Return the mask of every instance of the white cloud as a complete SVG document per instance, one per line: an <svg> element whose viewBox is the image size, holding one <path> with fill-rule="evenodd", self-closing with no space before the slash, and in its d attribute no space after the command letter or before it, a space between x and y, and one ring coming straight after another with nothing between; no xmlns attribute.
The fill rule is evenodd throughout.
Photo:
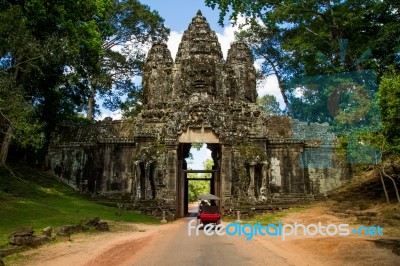
<svg viewBox="0 0 400 266"><path fill-rule="evenodd" d="M122 112L121 110L117 110L112 112L106 109L103 109L102 108L100 117L96 117L96 120L100 121L105 119L106 117L110 117L114 120L118 120L122 119Z"/></svg>
<svg viewBox="0 0 400 266"><path fill-rule="evenodd" d="M175 60L176 55L178 50L179 44L180 44L183 33L181 32L171 31L167 44L168 47L171 53L172 58Z"/></svg>
<svg viewBox="0 0 400 266"><path fill-rule="evenodd" d="M277 77L275 75L271 75L267 77L266 77L260 82L259 83L257 87L258 96L261 97L265 95L272 95L276 97L276 99L280 105L280 108L283 109L286 107L281 94L278 83Z"/></svg>
<svg viewBox="0 0 400 266"><path fill-rule="evenodd" d="M204 169L204 162L208 159L212 159L211 154L211 150L208 149L204 143L202 147L200 150L196 150L198 149L192 147L190 150L191 155L192 153L193 159L193 160L188 159L187 161L189 165L188 168L194 170L200 170Z"/></svg>
<svg viewBox="0 0 400 266"><path fill-rule="evenodd" d="M286 107L281 93L280 90L277 78L275 75L269 75L262 80L258 82L257 87L258 96L261 97L268 94L268 95L272 95L276 97L276 99L280 105L280 108L283 109ZM261 70L263 62L266 60L264 59L258 59L254 61L254 66L256 70Z"/></svg>
<svg viewBox="0 0 400 266"><path fill-rule="evenodd" d="M224 32L222 34L220 33L216 33L218 40L221 45L221 49L223 54L223 56L226 60L227 55L227 52L230 47L231 44L234 40L234 35L238 28L237 26L233 27L234 26L228 26L224 28ZM178 50L179 44L181 41L181 37L182 39L183 32L181 32L171 31L167 44L168 47L171 52L172 58L175 60L176 55Z"/></svg>
<svg viewBox="0 0 400 266"><path fill-rule="evenodd" d="M265 59L256 59L254 62L254 66L256 70L260 71L262 68L262 64L264 63Z"/></svg>
<svg viewBox="0 0 400 266"><path fill-rule="evenodd" d="M223 55L223 56L226 60L227 56L227 53L231 45L231 44L234 40L235 35L235 31L237 31L237 27L229 26L224 28L224 32L222 34L218 33L217 34L218 39L220 44L221 44L221 48Z"/></svg>

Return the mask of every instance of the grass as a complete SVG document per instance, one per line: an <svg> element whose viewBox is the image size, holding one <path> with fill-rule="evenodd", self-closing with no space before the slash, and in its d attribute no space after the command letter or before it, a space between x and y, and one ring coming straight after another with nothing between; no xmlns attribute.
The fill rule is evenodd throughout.
<svg viewBox="0 0 400 266"><path fill-rule="evenodd" d="M133 211L123 211L120 216L120 209L102 205L90 201L73 190L44 172L24 166L15 166L11 168L13 175L8 169L0 169L0 247L7 247L7 236L15 229L21 227L32 227L35 231L35 235L39 235L41 229L50 226L54 228L64 225L76 225L89 218L98 217L103 220L142 223L158 223L157 219L143 215Z"/></svg>

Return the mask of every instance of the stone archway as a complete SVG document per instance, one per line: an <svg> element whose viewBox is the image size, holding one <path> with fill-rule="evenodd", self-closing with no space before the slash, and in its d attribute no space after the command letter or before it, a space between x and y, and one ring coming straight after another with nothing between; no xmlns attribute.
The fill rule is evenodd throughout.
<svg viewBox="0 0 400 266"><path fill-rule="evenodd" d="M199 11L183 35L177 54L174 61L166 44L154 43L148 54L144 68L142 82L144 102L140 114L132 119L117 121L108 118L101 122L87 125L60 125L53 135L48 154L53 173L70 185L93 193L114 196L117 192L140 210L150 215L160 216L164 210L170 218L184 216L186 186L184 177L187 169L184 162L191 143L206 143L212 151L216 164L212 189L221 199L221 211L250 208L265 209L268 204L276 205L278 197L282 197L282 203L299 202L314 194L324 193L347 181L347 169L343 168L342 160L336 156L334 138L327 125L309 124L286 117L265 115L256 102L256 74L250 49L242 42L233 42L224 60L217 36ZM332 163L329 168L319 169L321 157ZM318 148L318 153L310 152Z"/></svg>
<svg viewBox="0 0 400 266"><path fill-rule="evenodd" d="M176 188L176 196L177 200L176 205L176 213L177 217L184 217L188 212L188 173L211 173L210 188L210 192L220 197L221 193L220 167L221 161L221 146L218 137L211 128L189 128L180 135L177 156L178 154L178 166ZM211 150L211 155L214 165L212 170L202 170L198 169L192 170L188 169L187 164L185 159L189 157L190 148L193 143L202 143L206 144L208 149Z"/></svg>

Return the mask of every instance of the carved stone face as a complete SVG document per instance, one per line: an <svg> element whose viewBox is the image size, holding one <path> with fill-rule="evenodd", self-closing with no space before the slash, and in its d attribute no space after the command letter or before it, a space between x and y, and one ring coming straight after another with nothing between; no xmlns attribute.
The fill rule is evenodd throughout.
<svg viewBox="0 0 400 266"><path fill-rule="evenodd" d="M170 52L165 44L154 44L151 49L148 55L145 66L143 76L143 91L144 103L156 103L165 100L164 96L169 93L172 89L170 80L172 71L173 61Z"/></svg>
<svg viewBox="0 0 400 266"><path fill-rule="evenodd" d="M197 62L191 62L183 69L185 74L186 82L187 86L188 86L187 90L192 93L197 92L206 92L210 94L214 94L215 88L215 76L214 69L213 65Z"/></svg>

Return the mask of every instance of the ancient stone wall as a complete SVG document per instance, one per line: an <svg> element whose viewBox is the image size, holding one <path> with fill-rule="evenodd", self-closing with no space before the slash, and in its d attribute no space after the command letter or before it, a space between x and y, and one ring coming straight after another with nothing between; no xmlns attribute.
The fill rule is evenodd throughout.
<svg viewBox="0 0 400 266"><path fill-rule="evenodd" d="M51 143L48 154L48 161L53 173L62 180L78 190L95 193L106 192L116 192L131 193L132 183L131 181L133 152L135 146L132 129L132 122L126 121L118 121L104 120L106 121L85 125L76 125L68 124L60 125L53 134Z"/></svg>
<svg viewBox="0 0 400 266"><path fill-rule="evenodd" d="M222 55L221 48L216 35L199 11L184 33L174 62L166 44L156 42L149 51L143 73L143 110L134 120L112 121L111 119L86 125L60 125L53 135L48 156L52 171L58 177L77 189L91 193L114 194L126 194L136 207L152 214L165 210L182 217L185 197L186 160L191 143L207 143L213 152L214 165L213 190L222 200L222 207L226 209L236 208L244 205L261 206L277 203L279 198L289 197L294 202L301 197L323 194L347 181L346 165L335 154L334 135L329 133L329 127L324 124L307 124L287 117L266 115L256 103L257 96L254 63L251 52L244 43L236 42L232 44L225 61Z"/></svg>

